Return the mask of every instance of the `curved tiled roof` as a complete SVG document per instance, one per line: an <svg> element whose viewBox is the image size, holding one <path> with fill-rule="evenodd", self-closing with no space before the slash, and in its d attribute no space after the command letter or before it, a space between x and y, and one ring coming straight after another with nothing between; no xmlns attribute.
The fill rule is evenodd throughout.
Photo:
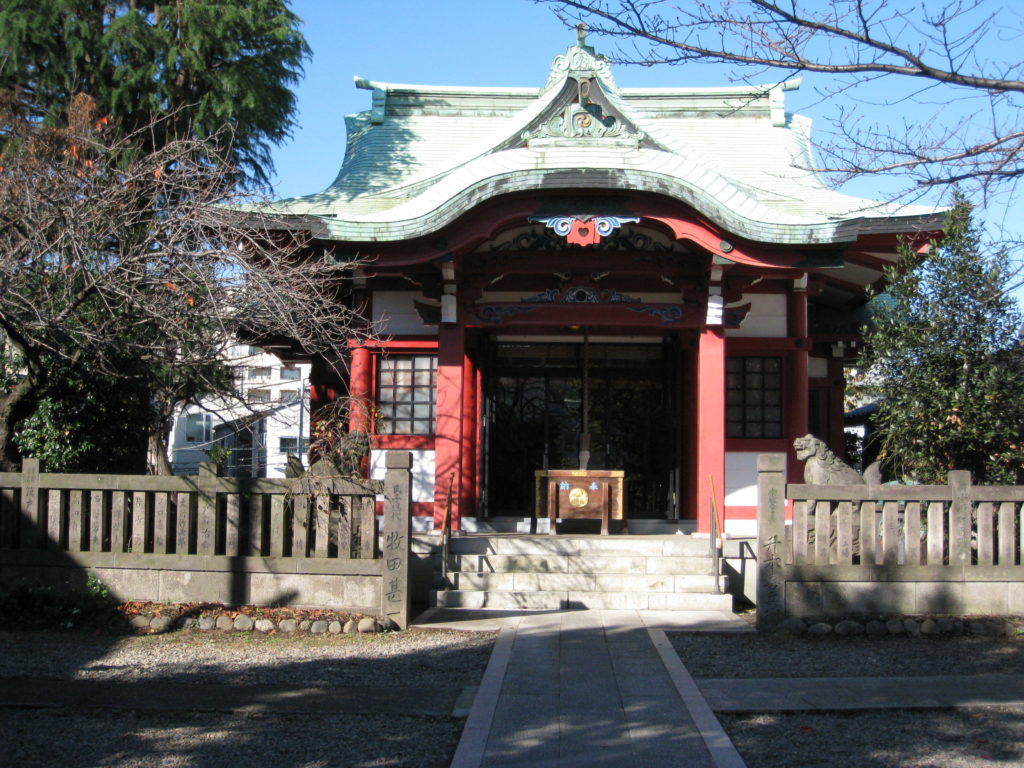
<svg viewBox="0 0 1024 768"><path fill-rule="evenodd" d="M320 220L316 229L334 240L368 242L394 241L426 235L440 229L470 207L501 193L593 187L653 192L681 200L724 229L751 240L778 244L850 242L860 234L937 229L941 215L933 208L894 205L852 197L833 190L810 170L809 120L783 112L783 85L710 89L617 89L606 62L587 46L574 46L553 62L551 75L545 87L512 89L409 86L357 80L357 86L372 90L372 109L346 118L348 145L343 166L332 185L320 193L278 201L263 207L269 212Z"/></svg>

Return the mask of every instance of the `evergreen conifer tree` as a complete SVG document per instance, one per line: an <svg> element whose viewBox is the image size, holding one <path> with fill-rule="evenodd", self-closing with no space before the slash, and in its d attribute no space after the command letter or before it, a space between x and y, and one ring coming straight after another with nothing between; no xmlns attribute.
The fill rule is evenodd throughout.
<svg viewBox="0 0 1024 768"><path fill-rule="evenodd" d="M867 374L869 393L879 398L880 457L889 474L906 481L943 484L950 469L969 469L978 483L1019 482L1024 476L1024 442L1024 389L1022 385L1021 314L1007 288L1011 275L1004 254L985 255L982 250L980 232L972 217L971 207L957 191L946 220L944 237L922 257L903 244L898 265L887 272L887 290L873 299L872 323L865 335L866 352L861 362Z"/></svg>
<svg viewBox="0 0 1024 768"><path fill-rule="evenodd" d="M0 93L15 93L23 114L60 126L71 111L72 98L82 93L91 99L99 116L109 116L129 135L148 129L146 152L158 149L172 139L194 137L218 142L217 153L242 170L251 182L266 183L272 170L270 147L286 138L293 124L295 98L290 88L299 80L309 49L285 0L8 0L0 5Z"/></svg>

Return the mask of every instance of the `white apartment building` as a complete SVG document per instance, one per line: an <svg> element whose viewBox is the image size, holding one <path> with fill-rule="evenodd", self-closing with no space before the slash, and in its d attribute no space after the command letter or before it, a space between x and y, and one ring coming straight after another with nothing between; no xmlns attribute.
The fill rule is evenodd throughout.
<svg viewBox="0 0 1024 768"><path fill-rule="evenodd" d="M308 364L288 365L256 346L235 345L229 348L230 363L236 370L238 400L227 402L213 399L184 409L176 418L169 444L171 464L176 475L196 474L200 462L209 460L210 450L216 446L222 446L232 451L224 463L225 476L284 477L288 456L297 456L306 466L309 440Z"/></svg>

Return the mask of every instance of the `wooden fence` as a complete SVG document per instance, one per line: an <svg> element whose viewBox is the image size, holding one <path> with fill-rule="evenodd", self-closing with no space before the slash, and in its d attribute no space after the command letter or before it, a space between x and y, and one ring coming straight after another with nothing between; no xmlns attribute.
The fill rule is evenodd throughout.
<svg viewBox="0 0 1024 768"><path fill-rule="evenodd" d="M785 616L828 617L878 614L1012 614L1024 612L1024 522L1024 486L973 486L968 471L950 471L948 485L926 486L809 485L784 483L782 454L759 456L758 557L758 622L764 629L777 625ZM785 520L787 500L793 504L791 526Z"/></svg>
<svg viewBox="0 0 1024 768"><path fill-rule="evenodd" d="M389 618L404 629L409 611L408 568L410 532L410 454L388 453L386 480L359 482L331 476L319 465L296 477L284 479L222 478L211 464L202 464L198 476L180 477L40 473L37 460L25 460L21 473L0 473L0 578L23 578L54 584L82 583L93 572L121 598L179 602L204 601L234 604L317 606L362 612ZM377 529L375 498L384 493L383 532Z"/></svg>

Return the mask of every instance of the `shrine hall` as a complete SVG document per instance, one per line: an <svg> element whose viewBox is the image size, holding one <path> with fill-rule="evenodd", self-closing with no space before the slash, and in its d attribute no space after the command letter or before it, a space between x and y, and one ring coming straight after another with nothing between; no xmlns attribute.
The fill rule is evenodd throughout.
<svg viewBox="0 0 1024 768"><path fill-rule="evenodd" d="M919 244L942 226L936 210L855 198L832 189L814 172L809 119L786 112L785 95L799 83L697 88L618 88L610 65L581 39L552 61L546 83L517 88L403 85L356 79L356 87L367 90L368 110L346 118L347 148L338 178L325 191L272 203L263 209L307 234L314 248L359 260L355 298L373 320L373 340L342 351L344 376L313 360L313 404L344 395L352 399L351 428L371 435L367 472L382 477L385 451L412 452L414 512L437 527L449 507L455 529L542 516L545 478L585 477L580 493L562 478L547 493L573 491L572 506L586 507L588 491L617 506L618 517L707 532L714 513L729 533L749 535L756 524L756 456L765 452L787 453L791 477L799 472L791 448L794 438L813 432L842 454L844 367L855 361L869 285L878 287L902 237Z"/></svg>

